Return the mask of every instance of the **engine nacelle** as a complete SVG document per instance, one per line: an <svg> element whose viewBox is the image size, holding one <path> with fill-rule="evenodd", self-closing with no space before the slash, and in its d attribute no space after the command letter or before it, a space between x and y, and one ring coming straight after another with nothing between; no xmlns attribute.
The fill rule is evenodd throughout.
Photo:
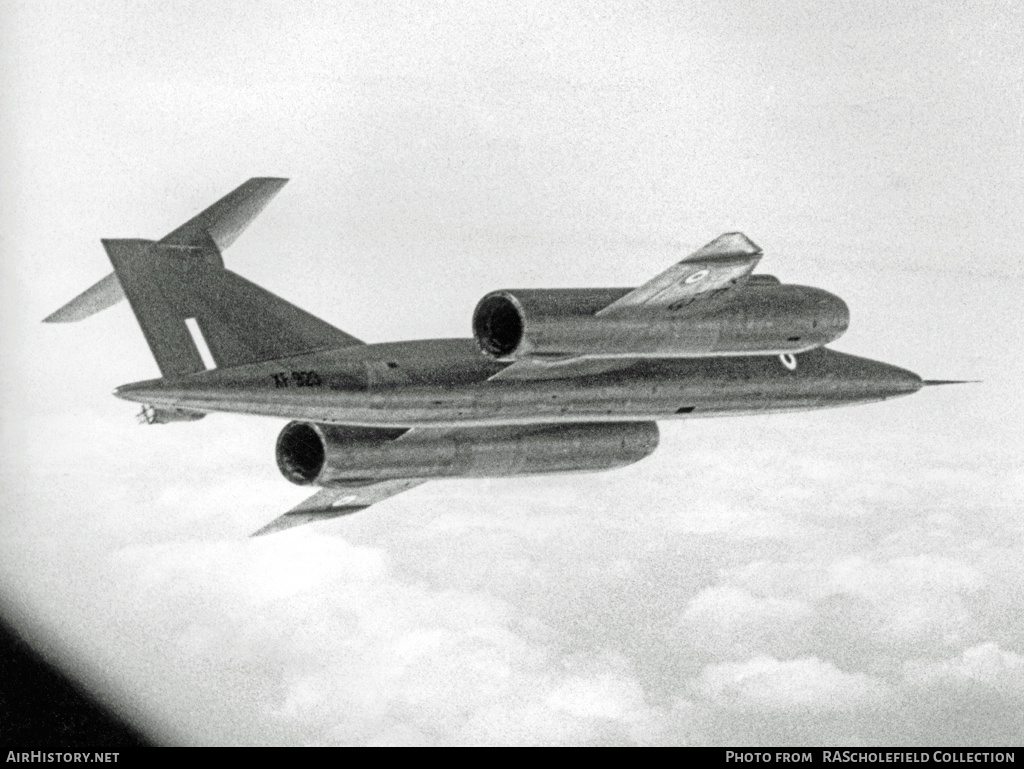
<svg viewBox="0 0 1024 769"><path fill-rule="evenodd" d="M558 425L526 425L466 428L453 430L413 430L365 428L293 422L285 426L278 439L276 449L277 464L288 481L301 485L329 486L333 484L406 478L461 477L494 477L606 470L632 464L651 454L657 446L659 434L656 422L591 423Z"/></svg>
<svg viewBox="0 0 1024 769"><path fill-rule="evenodd" d="M759 280L754 275L748 283L729 290L724 296L704 300L676 309L659 308L599 317L595 314L633 289L517 289L496 291L486 295L474 309L473 334L483 353L498 360L512 361L524 358L593 357L702 357L712 355L763 355L801 352L827 344L842 335L849 325L849 309L839 297L817 288L780 284L775 279Z"/></svg>

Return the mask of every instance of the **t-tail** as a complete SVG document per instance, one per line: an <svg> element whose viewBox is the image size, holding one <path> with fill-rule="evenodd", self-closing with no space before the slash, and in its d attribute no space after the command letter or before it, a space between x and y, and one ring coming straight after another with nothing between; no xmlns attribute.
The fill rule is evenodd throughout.
<svg viewBox="0 0 1024 769"><path fill-rule="evenodd" d="M276 178L252 178L160 240L110 239L101 240L115 270L46 318L45 322L73 322L82 320L127 298L164 378L178 378L216 367L227 367L362 344L362 342L225 268L221 252L231 245L288 180ZM171 421L199 418L199 413L147 415L147 421Z"/></svg>

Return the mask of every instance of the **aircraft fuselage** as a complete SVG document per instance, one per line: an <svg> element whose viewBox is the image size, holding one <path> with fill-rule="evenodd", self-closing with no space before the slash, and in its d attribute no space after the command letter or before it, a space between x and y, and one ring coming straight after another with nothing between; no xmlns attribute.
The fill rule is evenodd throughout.
<svg viewBox="0 0 1024 769"><path fill-rule="evenodd" d="M757 356L636 360L611 371L569 378L487 381L508 365L482 355L473 339L441 339L358 346L126 385L115 390L118 397L167 409L252 414L326 423L380 427L451 426L640 421L814 409L871 402L916 392L924 385L918 375L898 367L822 348L790 356Z"/></svg>

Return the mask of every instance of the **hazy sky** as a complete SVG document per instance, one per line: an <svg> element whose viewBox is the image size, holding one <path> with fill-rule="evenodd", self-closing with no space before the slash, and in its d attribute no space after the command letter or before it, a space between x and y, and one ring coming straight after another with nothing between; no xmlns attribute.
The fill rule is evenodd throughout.
<svg viewBox="0 0 1024 769"><path fill-rule="evenodd" d="M0 28L0 291L2 434L0 598L42 644L160 740L192 744L1024 744L1024 442L1022 436L1021 228L1024 220L1024 10L1010 0L968 2L528 4L204 3L4 3ZM288 176L293 180L225 256L231 268L367 341L468 335L473 304L496 287L636 285L722 232L740 229L766 250L761 270L841 294L852 309L852 329L833 347L909 368L928 378L984 379L883 404L799 415L663 423L660 451L640 464L605 475L430 483L355 517L251 541L247 535L306 496L278 475L272 448L283 421L215 415L195 424L136 426L135 406L110 397L113 387L158 373L126 304L70 327L38 321L110 270L99 237L160 237L252 175Z"/></svg>

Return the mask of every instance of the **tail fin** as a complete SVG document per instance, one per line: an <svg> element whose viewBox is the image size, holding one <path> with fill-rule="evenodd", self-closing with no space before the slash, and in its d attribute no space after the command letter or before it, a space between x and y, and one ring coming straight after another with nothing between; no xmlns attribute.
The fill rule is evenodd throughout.
<svg viewBox="0 0 1024 769"><path fill-rule="evenodd" d="M284 183L281 179L252 179L159 241L124 239L102 241L114 268L114 277L119 291L126 295L164 377L182 376L207 369L200 349L207 347L215 365L224 367L275 359L315 351L363 344L353 337L224 268L220 248L230 245ZM97 293L95 286L54 314L58 320L78 320L111 305L109 283L101 303L87 298Z"/></svg>
<svg viewBox="0 0 1024 769"><path fill-rule="evenodd" d="M211 241L218 253L209 255L223 265L219 252L231 245L244 230L289 180L280 178L252 178L159 241L163 245L182 248L204 247ZM116 275L112 272L43 320L48 323L80 321L115 304L126 297Z"/></svg>

